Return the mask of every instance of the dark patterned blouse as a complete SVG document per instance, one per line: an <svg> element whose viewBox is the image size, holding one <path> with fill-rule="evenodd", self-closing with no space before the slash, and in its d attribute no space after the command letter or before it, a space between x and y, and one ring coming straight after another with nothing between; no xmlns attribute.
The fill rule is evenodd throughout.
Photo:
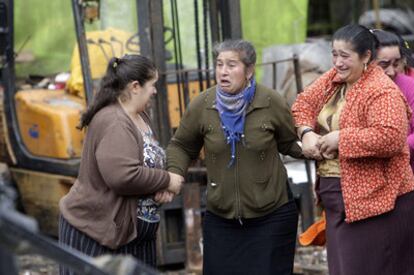
<svg viewBox="0 0 414 275"><path fill-rule="evenodd" d="M166 156L164 150L160 147L158 142L154 138L153 133L148 126L148 130L144 132L145 131L140 130L143 137L144 143L144 166L151 168L164 169L165 167ZM146 197L138 199L137 217L142 220L148 222L155 223L160 221L160 217L158 209L159 208L159 204L155 202L152 196Z"/></svg>

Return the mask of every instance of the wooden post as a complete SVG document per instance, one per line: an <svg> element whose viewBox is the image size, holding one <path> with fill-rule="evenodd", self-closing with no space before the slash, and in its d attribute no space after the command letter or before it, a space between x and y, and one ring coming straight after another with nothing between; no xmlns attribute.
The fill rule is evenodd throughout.
<svg viewBox="0 0 414 275"><path fill-rule="evenodd" d="M380 16L380 5L378 0L373 0L373 7L375 14L375 25L376 29L381 29L382 27Z"/></svg>
<svg viewBox="0 0 414 275"><path fill-rule="evenodd" d="M183 206L185 226L186 238L186 268L188 272L202 273L202 252L201 243L202 239L201 220L200 197L200 183L185 183L183 191Z"/></svg>

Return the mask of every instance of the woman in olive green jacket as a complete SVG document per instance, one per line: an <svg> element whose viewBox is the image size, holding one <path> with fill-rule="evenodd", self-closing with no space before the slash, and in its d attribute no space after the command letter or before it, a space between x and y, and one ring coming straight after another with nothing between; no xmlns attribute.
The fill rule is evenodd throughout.
<svg viewBox="0 0 414 275"><path fill-rule="evenodd" d="M292 274L297 225L297 210L288 189L286 170L280 158L279 153L301 158L301 150L298 145L290 111L284 100L278 93L255 82L254 73L256 58L255 48L248 42L241 40L229 40L217 45L215 49L217 86L203 92L191 102L167 150L168 171L184 176L191 161L197 158L202 147L204 146L208 178L207 195L207 211L204 217L203 227L204 247L204 274Z"/></svg>

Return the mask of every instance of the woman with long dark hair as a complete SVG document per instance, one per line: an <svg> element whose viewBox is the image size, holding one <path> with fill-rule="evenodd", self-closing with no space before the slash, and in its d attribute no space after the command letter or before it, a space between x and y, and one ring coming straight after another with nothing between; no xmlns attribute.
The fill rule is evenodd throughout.
<svg viewBox="0 0 414 275"><path fill-rule="evenodd" d="M106 74L92 103L81 118L80 129L87 128L78 177L68 194L60 200L59 242L72 247L90 256L98 256L106 253L121 254L130 254L152 266L156 265L155 240L160 217L158 212L159 204L171 201L174 194L178 194L182 185L183 177L163 170L166 155L155 139L149 117L144 111L150 99L156 92L157 71L151 60L139 55L127 55L121 58L112 58L109 63ZM71 270L61 267L61 274L71 274Z"/></svg>

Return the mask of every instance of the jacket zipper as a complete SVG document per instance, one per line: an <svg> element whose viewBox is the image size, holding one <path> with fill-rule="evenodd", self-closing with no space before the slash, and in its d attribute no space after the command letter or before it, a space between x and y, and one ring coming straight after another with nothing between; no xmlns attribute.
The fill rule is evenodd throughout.
<svg viewBox="0 0 414 275"><path fill-rule="evenodd" d="M241 226L243 225L241 211L240 191L239 187L238 178L239 159L238 158L238 144L236 144L236 149L235 170L235 180L236 206L236 216Z"/></svg>

